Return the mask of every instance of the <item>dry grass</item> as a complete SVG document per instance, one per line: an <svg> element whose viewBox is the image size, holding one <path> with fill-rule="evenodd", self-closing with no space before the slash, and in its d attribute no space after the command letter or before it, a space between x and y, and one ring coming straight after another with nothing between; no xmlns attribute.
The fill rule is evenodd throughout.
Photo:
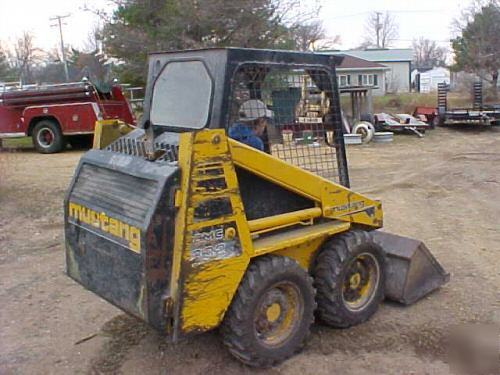
<svg viewBox="0 0 500 375"><path fill-rule="evenodd" d="M8 149L28 148L32 148L33 147L32 138L30 137L21 137L23 138L3 139L2 142L2 147Z"/></svg>
<svg viewBox="0 0 500 375"><path fill-rule="evenodd" d="M420 106L437 107L437 93L433 93L428 93L424 94L420 93L407 93L393 94L382 96L375 96L373 100L374 113L380 112L413 113L415 107ZM452 107L467 107L471 105L472 99L470 94L466 93L448 93L448 104Z"/></svg>
<svg viewBox="0 0 500 375"><path fill-rule="evenodd" d="M413 112L417 106L437 107L437 92L432 93L409 93L389 94L382 96L373 96L373 107L374 113L384 112L389 113L413 113ZM450 107L468 107L472 105L472 98L471 93L463 92L448 93L448 103ZM342 107L346 113L350 114L350 98L345 95L341 97L341 103Z"/></svg>

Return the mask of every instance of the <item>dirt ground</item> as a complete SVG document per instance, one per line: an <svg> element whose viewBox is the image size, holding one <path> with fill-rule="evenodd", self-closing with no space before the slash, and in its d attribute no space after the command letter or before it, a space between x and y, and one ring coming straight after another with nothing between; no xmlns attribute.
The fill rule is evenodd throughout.
<svg viewBox="0 0 500 375"><path fill-rule="evenodd" d="M310 342L303 352L278 367L263 372L269 374L450 374L445 348L448 332L455 324L498 321L500 306L500 222L500 132L450 129L436 129L421 140L411 135L397 135L393 143L349 147L348 152L353 189L384 200L385 230L422 239L451 274L451 283L409 308L386 302L369 322L347 330L338 330L315 324ZM213 374L255 373L234 360L223 347L216 332L201 335L175 346L166 343L160 335L84 289L64 275L62 203L65 191L81 153L73 151L52 155L42 155L28 151L0 153L0 374L19 374L119 373L128 374Z"/></svg>

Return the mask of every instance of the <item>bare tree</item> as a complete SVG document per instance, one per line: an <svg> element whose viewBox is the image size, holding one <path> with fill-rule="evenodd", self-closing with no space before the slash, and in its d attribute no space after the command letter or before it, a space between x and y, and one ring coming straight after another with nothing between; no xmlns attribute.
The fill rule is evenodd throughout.
<svg viewBox="0 0 500 375"><path fill-rule="evenodd" d="M14 72L10 63L9 58L10 56L8 50L2 47L1 43L0 45L0 82L4 81L8 81L12 80Z"/></svg>
<svg viewBox="0 0 500 375"><path fill-rule="evenodd" d="M325 30L321 21L313 21L309 23L298 25L290 29L291 36L295 43L295 49L302 51L310 51L330 49L340 42L340 36L336 36L332 38L327 37Z"/></svg>
<svg viewBox="0 0 500 375"><path fill-rule="evenodd" d="M384 15L382 12L372 12L368 17L365 24L365 30L366 34L365 40L365 44L379 48L385 48L390 47L392 43L399 35L399 27L393 16L387 11Z"/></svg>
<svg viewBox="0 0 500 375"><path fill-rule="evenodd" d="M276 12L279 16L279 21L287 26L292 27L313 22L317 19L322 7L322 0L310 0L306 1L302 0L270 0L270 2L276 10Z"/></svg>
<svg viewBox="0 0 500 375"><path fill-rule="evenodd" d="M437 66L446 66L446 59L448 52L447 48L438 46L435 41L431 41L431 40L421 37L413 41L413 48L415 55L415 59L414 63L417 68L429 68Z"/></svg>
<svg viewBox="0 0 500 375"><path fill-rule="evenodd" d="M83 52L90 52L98 50L101 51L102 49L103 29L100 25L96 23L89 32L86 39L83 43L83 49L82 47Z"/></svg>
<svg viewBox="0 0 500 375"><path fill-rule="evenodd" d="M500 0L470 0L470 4L461 11L459 16L453 19L451 23L451 29L454 37L459 36L466 27L468 23L472 22L476 14L481 12L482 8L489 5L500 7Z"/></svg>
<svg viewBox="0 0 500 375"><path fill-rule="evenodd" d="M24 32L21 38L19 38L14 46L14 54L15 52L14 61L15 67L20 75L21 82L26 83L33 82L33 68L36 64L40 62L42 57L42 50L34 46L34 38L32 34L28 32Z"/></svg>

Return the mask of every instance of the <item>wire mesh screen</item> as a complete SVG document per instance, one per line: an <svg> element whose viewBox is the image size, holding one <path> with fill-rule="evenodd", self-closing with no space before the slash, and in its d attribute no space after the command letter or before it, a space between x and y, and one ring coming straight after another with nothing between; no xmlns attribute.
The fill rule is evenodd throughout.
<svg viewBox="0 0 500 375"><path fill-rule="evenodd" d="M326 178L339 182L339 178L336 147L340 146L338 142L340 127L335 126L336 114L333 110L333 88L330 76L327 72L318 69L298 68L252 64L245 64L238 69L233 77L230 116L227 126L229 136L244 143L269 153L283 160Z"/></svg>

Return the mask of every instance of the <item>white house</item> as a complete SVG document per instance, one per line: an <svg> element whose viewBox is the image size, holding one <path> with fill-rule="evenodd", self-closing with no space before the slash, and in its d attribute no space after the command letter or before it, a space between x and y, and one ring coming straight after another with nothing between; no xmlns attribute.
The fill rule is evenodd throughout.
<svg viewBox="0 0 500 375"><path fill-rule="evenodd" d="M365 86L372 87L372 95L384 95L386 92L386 73L390 68L384 65L338 52L321 52L327 54L334 54L343 57L341 64L336 67L336 72L338 81L338 85L340 88Z"/></svg>
<svg viewBox="0 0 500 375"><path fill-rule="evenodd" d="M336 67L337 78L339 87L345 87L368 86L373 89L372 93L375 95L384 95L386 86L385 81L385 73L389 68L384 65L347 55L341 55L343 58L342 63Z"/></svg>
<svg viewBox="0 0 500 375"><path fill-rule="evenodd" d="M414 69L411 74L412 80L412 86L415 90L419 92L426 93L433 91L437 91L438 83L444 82L448 84L451 82L449 69L442 67L437 67L429 69Z"/></svg>
<svg viewBox="0 0 500 375"><path fill-rule="evenodd" d="M399 92L409 92L411 88L411 80L412 62L414 55L414 51L411 49L367 49L365 50L356 50L340 51L337 53L348 55L369 61L381 64L389 68L385 74L385 91L390 93Z"/></svg>

